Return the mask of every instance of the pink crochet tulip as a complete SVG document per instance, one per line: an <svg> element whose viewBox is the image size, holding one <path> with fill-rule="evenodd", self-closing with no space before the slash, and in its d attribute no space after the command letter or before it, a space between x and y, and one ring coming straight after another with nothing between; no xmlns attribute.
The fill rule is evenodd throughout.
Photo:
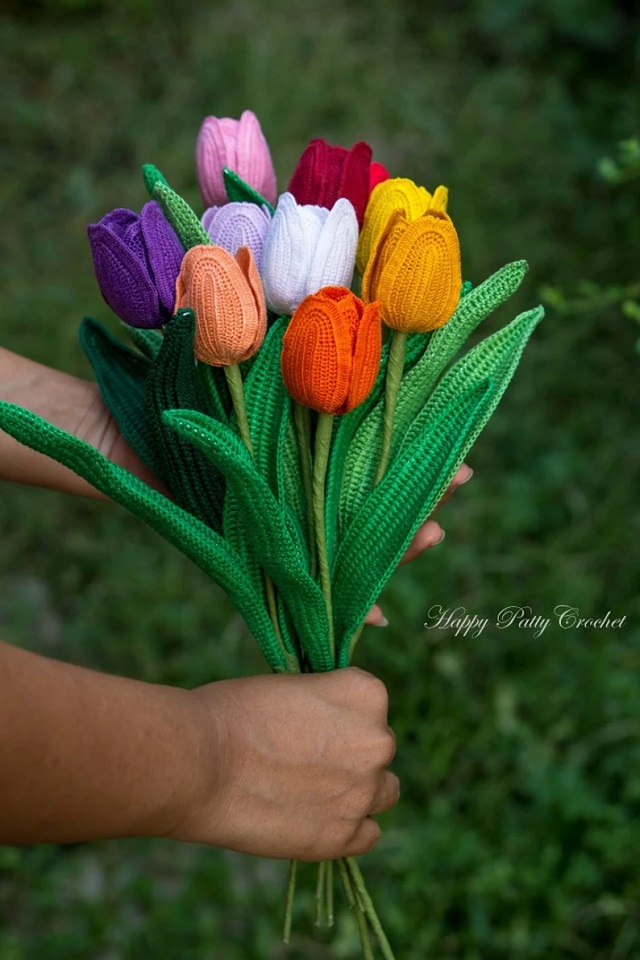
<svg viewBox="0 0 640 960"><path fill-rule="evenodd" d="M222 174L223 168L227 167L238 175L274 206L276 199L276 179L269 148L256 116L251 110L245 110L239 120L228 118L206 117L201 126L196 145L196 163L198 180L205 207L220 206L228 202Z"/></svg>

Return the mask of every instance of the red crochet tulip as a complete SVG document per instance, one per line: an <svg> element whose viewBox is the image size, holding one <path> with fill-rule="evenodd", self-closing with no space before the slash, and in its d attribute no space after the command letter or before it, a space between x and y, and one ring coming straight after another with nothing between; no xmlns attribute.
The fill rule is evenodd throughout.
<svg viewBox="0 0 640 960"><path fill-rule="evenodd" d="M371 190L380 181L389 177L382 165L371 162L372 152L370 146L363 142L358 142L349 150L340 146L329 145L324 139L313 139L308 145L299 160L288 187L299 204L314 204L331 209L339 198L344 197L354 205L360 229L363 223L364 215Z"/></svg>

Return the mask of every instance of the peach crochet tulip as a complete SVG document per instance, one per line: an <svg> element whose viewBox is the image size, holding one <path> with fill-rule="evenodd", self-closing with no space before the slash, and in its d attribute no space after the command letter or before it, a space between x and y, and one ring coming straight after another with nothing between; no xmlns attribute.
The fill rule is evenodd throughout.
<svg viewBox="0 0 640 960"><path fill-rule="evenodd" d="M254 354L262 344L266 331L266 307L263 290L253 255L248 247L241 247L234 257L218 245L197 245L188 250L184 257L176 286L176 310L187 306L195 311L196 325L194 352L197 359L214 366L229 366L242 362Z"/></svg>
<svg viewBox="0 0 640 960"><path fill-rule="evenodd" d="M404 213L393 210L374 246L363 277L362 294L364 302L380 301L383 319L388 326L403 333L426 332L442 326L452 315L458 303L462 284L459 240L452 221L447 214L434 210L409 223Z"/></svg>
<svg viewBox="0 0 640 960"><path fill-rule="evenodd" d="M407 220L411 222L428 212L434 211L447 212L448 189L440 185L432 194L423 187L408 178L394 178L385 180L373 188L365 213L363 227L360 235L357 253L357 269L363 275L376 241L388 220L391 213L395 210L403 212Z"/></svg>
<svg viewBox="0 0 640 960"><path fill-rule="evenodd" d="M295 311L284 336L281 363L283 378L289 392L296 401L321 413L344 414L360 404L370 393L379 370L381 351L381 324L379 304L371 303L367 306L345 286L326 287L304 299Z"/></svg>
<svg viewBox="0 0 640 960"><path fill-rule="evenodd" d="M268 145L256 116L251 110L245 110L239 120L228 118L206 117L201 126L196 143L196 164L198 181L205 207L220 206L228 202L222 171L225 166L234 172L272 204L276 202L276 178Z"/></svg>

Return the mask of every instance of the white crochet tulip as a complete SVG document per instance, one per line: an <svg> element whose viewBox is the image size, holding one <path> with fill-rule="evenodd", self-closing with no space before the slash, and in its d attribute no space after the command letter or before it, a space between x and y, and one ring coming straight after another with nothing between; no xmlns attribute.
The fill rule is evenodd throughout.
<svg viewBox="0 0 640 960"><path fill-rule="evenodd" d="M349 200L340 197L331 210L316 205L298 205L292 193L283 193L280 197L264 243L260 272L268 308L280 315L291 315L304 298L326 286L350 286L353 276L358 238L358 224L355 209Z"/></svg>

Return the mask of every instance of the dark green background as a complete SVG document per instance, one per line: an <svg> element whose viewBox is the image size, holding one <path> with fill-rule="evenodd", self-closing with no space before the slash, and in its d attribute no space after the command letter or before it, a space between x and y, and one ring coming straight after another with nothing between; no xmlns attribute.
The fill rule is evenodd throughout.
<svg viewBox="0 0 640 960"><path fill-rule="evenodd" d="M461 236L465 277L477 282L508 260L526 256L532 269L521 295L485 324L488 332L537 301L544 282L572 291L585 278L604 285L637 281L640 259L639 187L609 188L595 174L598 158L639 130L638 3L591 0L392 2L388 0L235 0L226 4L15 0L0 19L1 125L0 184L0 342L6 347L80 375L90 375L75 336L84 312L112 321L94 282L84 227L115 206L140 207L145 199L139 167L151 160L195 203L194 139L204 114L236 116L247 106L260 116L283 189L298 156L312 135L345 145L365 138L393 174L451 188L450 210ZM635 330L616 308L560 315L550 310L528 349L510 391L469 458L476 477L440 514L447 541L396 576L383 599L391 627L365 633L356 659L389 686L404 798L384 820L384 838L364 866L400 960L637 960L640 956L640 508L638 504L640 357L634 352ZM62 658L149 680L188 685L265 669L254 643L222 594L170 546L118 507L5 485L0 490L0 633L3 638ZM295 943L289 954L277 943L285 865L157 840L0 851L0 960L242 960L358 957L356 927L342 915L330 949L314 938L310 916L312 873L302 885ZM545 617L560 603L578 606L583 616L627 615L623 630L606 630L487 630L477 639L422 628L429 606L459 606L493 620L504 606L526 604Z"/></svg>

